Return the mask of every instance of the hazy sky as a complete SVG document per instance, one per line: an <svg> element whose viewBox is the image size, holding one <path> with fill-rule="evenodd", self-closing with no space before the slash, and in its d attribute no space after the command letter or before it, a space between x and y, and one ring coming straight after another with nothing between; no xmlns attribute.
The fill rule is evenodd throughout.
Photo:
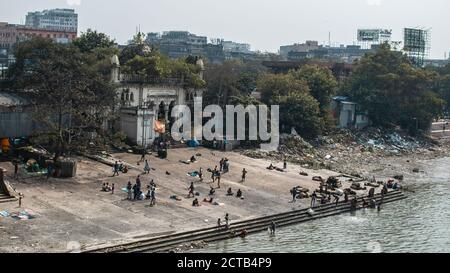
<svg viewBox="0 0 450 273"><path fill-rule="evenodd" d="M402 28L420 26L432 29L431 58L444 58L444 52L450 52L450 0L444 0L0 0L0 21L15 23L24 22L26 12L54 8L73 7L79 15L79 26L80 32L90 28L106 33L121 43L125 43L136 31L139 24L142 32L158 32L166 30L185 30L212 38L222 38L233 41L250 43L254 50L276 52L281 45L308 40L317 40L321 43L328 43L328 33L331 32L331 42L337 44L353 44L356 39L357 28L392 28L394 40L402 40Z"/></svg>

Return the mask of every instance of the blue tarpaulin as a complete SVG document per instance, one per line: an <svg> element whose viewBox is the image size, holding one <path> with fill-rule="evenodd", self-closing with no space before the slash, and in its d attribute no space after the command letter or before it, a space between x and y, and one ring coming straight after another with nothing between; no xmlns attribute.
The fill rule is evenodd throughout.
<svg viewBox="0 0 450 273"><path fill-rule="evenodd" d="M198 147L200 145L198 141L196 140L189 140L187 143L188 147Z"/></svg>

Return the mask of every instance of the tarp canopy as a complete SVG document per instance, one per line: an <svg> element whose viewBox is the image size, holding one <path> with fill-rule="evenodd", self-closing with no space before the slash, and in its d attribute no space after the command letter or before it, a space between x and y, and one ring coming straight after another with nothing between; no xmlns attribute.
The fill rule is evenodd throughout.
<svg viewBox="0 0 450 273"><path fill-rule="evenodd" d="M187 141L188 148L189 147L198 147L200 145L198 141L196 140L191 140Z"/></svg>

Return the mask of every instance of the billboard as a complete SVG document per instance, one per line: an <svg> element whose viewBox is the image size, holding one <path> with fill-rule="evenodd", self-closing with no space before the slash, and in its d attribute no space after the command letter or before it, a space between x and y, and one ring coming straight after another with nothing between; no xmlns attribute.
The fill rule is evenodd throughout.
<svg viewBox="0 0 450 273"><path fill-rule="evenodd" d="M426 30L413 28L405 28L404 31L404 47L405 51L418 52L422 53L425 52L426 48L428 33Z"/></svg>
<svg viewBox="0 0 450 273"><path fill-rule="evenodd" d="M381 43L386 41L390 41L392 34L392 30L386 29L358 29L358 36L357 38L359 42L366 42Z"/></svg>
<svg viewBox="0 0 450 273"><path fill-rule="evenodd" d="M423 29L419 28L404 28L404 50L411 60L413 64L419 67L423 67L425 58L428 56L429 48L430 30Z"/></svg>

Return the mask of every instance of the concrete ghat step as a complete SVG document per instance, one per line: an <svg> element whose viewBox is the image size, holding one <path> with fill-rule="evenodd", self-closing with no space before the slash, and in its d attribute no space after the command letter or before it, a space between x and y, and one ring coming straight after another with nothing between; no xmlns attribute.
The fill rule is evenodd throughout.
<svg viewBox="0 0 450 273"><path fill-rule="evenodd" d="M286 227L286 226L299 224L317 219L323 218L331 216L335 216L344 213L349 213L351 210L343 210L339 211L332 211L324 213L319 216L315 217L305 217L302 221L297 220L289 222L283 222L277 223L277 227ZM135 248L125 252L156 252L160 253L163 252L167 252L174 249L178 245L168 245L164 247L160 247L153 249L148 248L144 248L140 250ZM230 239L235 238L239 236L238 232L236 235L232 236L228 235L230 234L214 236L201 240L195 240L190 242L200 241L208 243ZM254 227L247 229L248 234L257 233L267 231L268 225L262 225L264 226ZM404 196L402 197L398 197L394 200L385 202L387 203L401 200L407 198Z"/></svg>
<svg viewBox="0 0 450 273"><path fill-rule="evenodd" d="M0 203L10 202L18 200L16 199L18 198L11 196L7 195L4 193L0 193Z"/></svg>
<svg viewBox="0 0 450 273"><path fill-rule="evenodd" d="M201 229L164 236L137 241L123 244L111 245L107 247L93 248L85 250L85 252L153 252L172 248L182 243L197 241L202 240L212 241L216 239L230 238L230 230L220 230L215 227ZM260 229L262 230L267 229L267 225L273 220L277 221L277 225L282 226L290 223L294 224L309 220L315 219L321 217L311 217L307 214L306 209L291 211L275 215L261 217L253 219L237 222L231 225L231 230L240 230L244 228L251 231ZM337 207L333 204L322 205L315 208L316 212L325 215L330 214L334 215L350 211L349 204L342 201ZM405 198L401 192L390 192L384 199L386 203L391 200ZM379 201L381 197L379 194L374 197ZM360 196L359 201L363 200Z"/></svg>
<svg viewBox="0 0 450 273"><path fill-rule="evenodd" d="M229 237L229 230L218 230L216 226L209 228L176 234L169 236L165 236L158 238L154 238L131 243L121 244L107 248L99 248L92 251L96 252L115 252L156 251L162 247L184 243L219 235L218 233L222 233ZM238 222L237 222L231 226L231 230L239 230L245 228L250 228L250 226L257 224L262 224L266 229L271 220L281 221L279 220L285 218L290 220L293 218L306 217L306 209L293 211L285 213L274 215ZM316 212L323 210L330 210L335 211L337 207L333 204L329 205L323 205L315 208ZM384 199L392 198L398 195L400 192L392 192ZM338 206L346 206L349 211L349 204L341 202ZM380 198L379 194L377 198Z"/></svg>
<svg viewBox="0 0 450 273"><path fill-rule="evenodd" d="M108 245L102 245L101 247L95 246L90 247L84 250L87 252L101 252L108 251L106 252L115 251L118 249L122 249L135 247L136 245L160 243L164 241L177 239L182 238L190 238L196 234L203 233L213 233L217 232L217 227L210 227L206 228L177 233L169 235L156 237L133 241L125 243L112 243ZM247 220L239 221L232 224L230 228L238 228L256 222L269 221L283 217L288 217L295 216L301 214L305 214L308 208L296 210L278 214L274 215L264 216ZM336 209L335 204L328 204L324 205L321 205L314 208L316 211L325 209L330 208ZM398 195L404 195L400 192L395 192L390 192L384 197L388 198ZM345 205L344 201L340 201L340 206ZM378 193L375 197L379 198L382 196ZM362 201L362 196L357 199Z"/></svg>
<svg viewBox="0 0 450 273"><path fill-rule="evenodd" d="M11 198L4 199L0 199L0 203L13 202L17 201L17 198L13 197L9 197Z"/></svg>
<svg viewBox="0 0 450 273"><path fill-rule="evenodd" d="M202 241L209 242L227 239L237 237L239 236L239 230L246 229L249 234L266 230L271 221L265 221L263 222L255 223L237 228L233 227L229 230L227 230L213 234L205 235L207 234L193 235L187 242L186 238L175 239L170 242L163 242L140 246L133 247L120 252L160 252L172 249L180 244L197 241ZM320 212L316 215L312 217L305 213L291 218L274 219L279 227L301 223L312 220L349 212L351 211L350 207L349 205L344 207L340 206L340 208L336 209L332 207L329 207ZM383 202L387 203L405 198L404 196L396 196L391 199L387 199ZM230 232L234 231L236 232L233 236Z"/></svg>

